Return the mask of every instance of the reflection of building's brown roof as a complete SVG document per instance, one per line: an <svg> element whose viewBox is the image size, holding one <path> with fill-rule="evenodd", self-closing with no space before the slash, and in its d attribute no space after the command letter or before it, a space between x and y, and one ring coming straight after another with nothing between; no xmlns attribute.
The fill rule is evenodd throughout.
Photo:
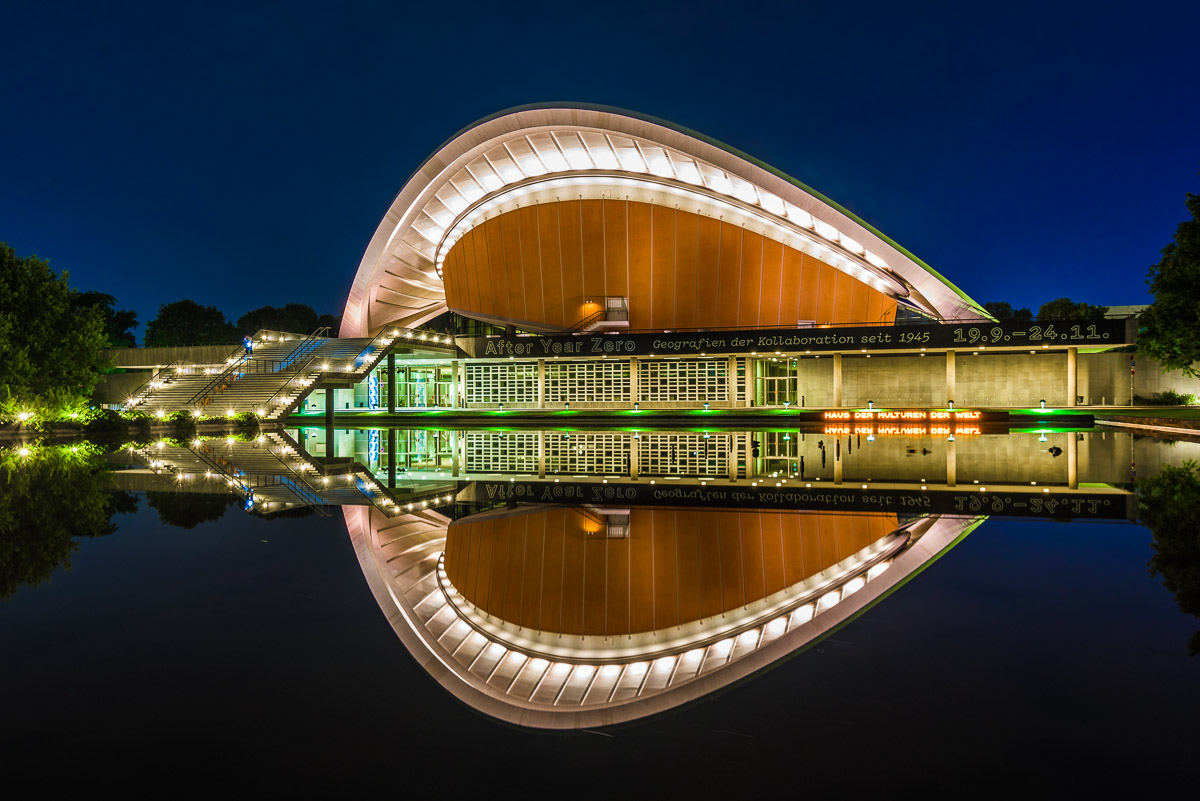
<svg viewBox="0 0 1200 801"><path fill-rule="evenodd" d="M531 630L578 635L614 636L663 629L731 612L805 580L856 553L898 527L896 515L791 513L785 512L633 509L627 538L610 539L596 521L571 508L554 508L457 520L448 529L445 563L449 583L481 612Z"/></svg>

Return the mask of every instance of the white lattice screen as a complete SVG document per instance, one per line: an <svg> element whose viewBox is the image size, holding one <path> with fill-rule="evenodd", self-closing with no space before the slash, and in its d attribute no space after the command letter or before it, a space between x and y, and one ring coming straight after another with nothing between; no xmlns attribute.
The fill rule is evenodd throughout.
<svg viewBox="0 0 1200 801"><path fill-rule="evenodd" d="M538 402L537 389L537 364L529 362L466 364L466 394L465 401L467 405L494 406L503 403L518 407L535 408Z"/></svg>
<svg viewBox="0 0 1200 801"><path fill-rule="evenodd" d="M630 400L630 366L628 361L611 360L563 362L555 361L546 363L546 404L551 407L568 402L573 403L615 403L628 404Z"/></svg>
<svg viewBox="0 0 1200 801"><path fill-rule="evenodd" d="M545 435L547 471L569 474L605 475L623 475L629 472L629 458L632 435L627 433L568 433L548 430Z"/></svg>
<svg viewBox="0 0 1200 801"><path fill-rule="evenodd" d="M538 432L511 431L507 432L481 431L469 431L465 433L466 472L501 473L538 473Z"/></svg>
<svg viewBox="0 0 1200 801"><path fill-rule="evenodd" d="M728 362L724 359L700 360L656 360L640 361L638 386L640 399L649 402L690 401L699 402L720 402L728 399Z"/></svg>
<svg viewBox="0 0 1200 801"><path fill-rule="evenodd" d="M725 434L710 434L707 440L703 434L679 433L642 433L639 442L639 473L646 476L654 475L705 476L722 477L727 475L732 446L732 436Z"/></svg>

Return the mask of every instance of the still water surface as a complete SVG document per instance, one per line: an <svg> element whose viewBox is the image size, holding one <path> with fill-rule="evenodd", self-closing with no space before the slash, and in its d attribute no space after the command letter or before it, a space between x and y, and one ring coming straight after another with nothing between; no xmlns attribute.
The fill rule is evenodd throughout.
<svg viewBox="0 0 1200 801"><path fill-rule="evenodd" d="M636 778L645 789L781 786L849 792L904 785L981 793L991 788L1140 790L1180 786L1193 769L1200 692L1187 645L1198 624L1145 567L1153 554L1149 529L1130 521L993 516L860 616L753 675L681 707L620 726L550 734L497 721L448 694L411 655L368 588L343 515L244 514L244 497L172 491L169 497L129 489L137 509L114 515L115 533L75 539L78 548L45 584L19 586L0 606L0 656L5 744L12 776L50 782L170 782L162 787L232 783L278 790L306 786L469 789L541 785L583 793ZM1119 474L1182 462L1196 446L1109 433L1086 433L1085 453L1105 455L1078 471ZM1026 439L973 445L980 452L1025 453L1053 446ZM918 495L901 461L876 477ZM480 505L450 504L438 511L467 521ZM189 504L209 514L179 515ZM1104 490L1127 488L1117 475Z"/></svg>

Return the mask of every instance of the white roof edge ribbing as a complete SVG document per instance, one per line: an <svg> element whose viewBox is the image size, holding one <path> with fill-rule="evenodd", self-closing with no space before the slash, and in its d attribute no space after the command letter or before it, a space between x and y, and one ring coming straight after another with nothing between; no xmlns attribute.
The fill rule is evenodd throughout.
<svg viewBox="0 0 1200 801"><path fill-rule="evenodd" d="M704 661L724 644L717 665L710 671L704 663L678 682L673 667L659 686L649 687L648 679L660 664L672 666L690 654L622 658L593 664L528 657L492 639L458 615L434 579L442 560L437 557L444 543L436 514L405 517L427 531L419 534L420 542L394 565L380 549L377 527L381 517L369 507L342 507L347 529L369 586L385 616L412 656L443 688L474 709L504 721L533 728L572 729L611 725L652 715L701 698L753 674L823 637L888 595L985 519L929 516L926 531L912 546L890 558L887 569L870 579L837 591L839 597L818 614L791 618L799 610L701 649ZM602 670L621 670L621 682L628 671L641 666L636 694L618 699L617 690L593 703L586 698L563 702L559 691L539 700L539 691L520 688L521 671L539 661L538 676L549 678L552 667L563 672L554 679L564 689L581 673L584 680L599 679ZM493 680L501 661L511 655L520 660L517 675L499 683ZM473 649L465 654L446 640L457 626L460 631L459 640L465 648L473 637ZM478 661L489 657L489 649L504 653L490 669L480 671ZM742 649L743 638L752 635L753 643Z"/></svg>
<svg viewBox="0 0 1200 801"><path fill-rule="evenodd" d="M774 215L787 226L811 214L810 227L871 264L901 278L913 288L912 300L943 319L988 319L978 304L879 232L816 193L744 155L688 131L623 110L565 105L513 109L473 124L442 145L408 180L372 236L355 277L342 320L341 336L366 336L385 325L429 318L445 309L444 293L431 287L427 298L413 299L410 307L375 303L375 295L400 277L410 286L437 284L436 246L482 195L535 176L590 170L597 175L651 174L685 187L689 184L739 200ZM833 248L834 259L853 265ZM487 155L500 154L503 165Z"/></svg>

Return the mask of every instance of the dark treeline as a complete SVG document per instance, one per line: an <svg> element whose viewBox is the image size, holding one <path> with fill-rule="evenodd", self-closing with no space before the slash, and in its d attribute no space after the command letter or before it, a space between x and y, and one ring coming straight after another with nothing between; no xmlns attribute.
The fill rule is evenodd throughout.
<svg viewBox="0 0 1200 801"><path fill-rule="evenodd" d="M1104 319L1110 307L1072 301L1067 298L1060 298L1044 304L1040 307L1035 318L1040 321L1078 320L1085 321ZM1029 308L1014 308L1009 302L989 302L984 304L984 308L998 320L1025 323L1034 322L1035 316Z"/></svg>
<svg viewBox="0 0 1200 801"><path fill-rule="evenodd" d="M194 301L186 299L161 306L156 317L147 324L144 344L149 347L224 344L234 343L263 329L300 334L310 334L320 328L328 327L331 335L336 336L341 317L330 314L319 315L310 306L297 303L289 303L282 307L265 306L248 312L232 324L216 306L202 306Z"/></svg>

